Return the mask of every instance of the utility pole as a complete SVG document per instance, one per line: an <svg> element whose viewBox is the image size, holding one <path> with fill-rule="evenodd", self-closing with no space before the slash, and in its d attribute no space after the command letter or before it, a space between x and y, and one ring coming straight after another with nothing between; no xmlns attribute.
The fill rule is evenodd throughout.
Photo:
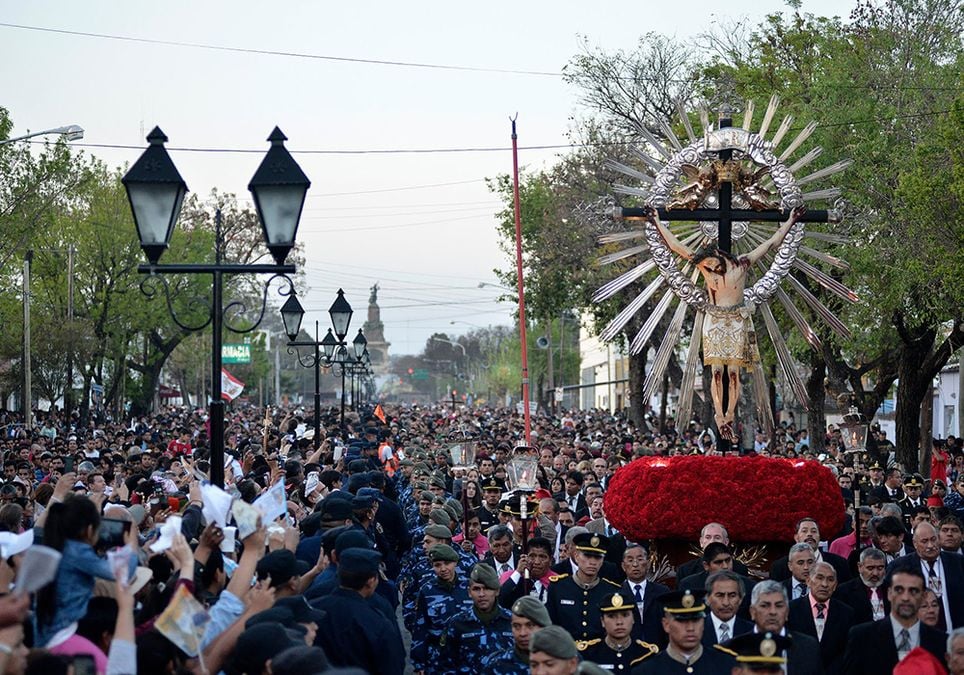
<svg viewBox="0 0 964 675"><path fill-rule="evenodd" d="M67 310L68 330L73 331L74 309L74 260L75 248L73 244L68 245L68 299ZM64 417L66 426L69 432L70 426L70 419L72 411L73 357L73 349L68 346L67 355L67 382L64 394Z"/></svg>
<svg viewBox="0 0 964 675"><path fill-rule="evenodd" d="M547 322L546 335L546 339L548 340L547 355L548 385L548 391L552 393L548 396L548 407L550 411L555 412L556 407L555 400L555 382L554 371L553 348L552 321L550 318Z"/></svg>
<svg viewBox="0 0 964 675"><path fill-rule="evenodd" d="M24 424L28 432L33 427L32 414L32 395L30 337L30 271L33 251L28 249L24 257L23 284L24 328L24 391L23 396Z"/></svg>

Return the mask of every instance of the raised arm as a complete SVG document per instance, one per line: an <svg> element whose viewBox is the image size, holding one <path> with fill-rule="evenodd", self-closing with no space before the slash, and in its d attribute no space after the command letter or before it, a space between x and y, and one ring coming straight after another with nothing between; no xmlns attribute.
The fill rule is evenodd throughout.
<svg viewBox="0 0 964 675"><path fill-rule="evenodd" d="M668 247L674 252L686 260L690 260L693 254L692 250L681 242L678 239L669 229L662 224L655 209L650 209L645 219L654 225Z"/></svg>
<svg viewBox="0 0 964 675"><path fill-rule="evenodd" d="M804 205L796 208L792 211L788 220L784 222L772 236L745 256L750 262L750 264L755 264L768 252L781 244L786 235L792 227L806 211Z"/></svg>

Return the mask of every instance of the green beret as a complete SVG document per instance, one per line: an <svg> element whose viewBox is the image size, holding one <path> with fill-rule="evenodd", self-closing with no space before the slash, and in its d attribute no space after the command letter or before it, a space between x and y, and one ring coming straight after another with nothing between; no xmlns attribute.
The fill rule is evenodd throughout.
<svg viewBox="0 0 964 675"><path fill-rule="evenodd" d="M489 589L498 591L500 588L499 578L494 568L487 564L483 563L477 563L472 569L470 575L470 581L481 584Z"/></svg>
<svg viewBox="0 0 964 675"><path fill-rule="evenodd" d="M464 514L463 504L454 498L450 498L446 500L445 504L447 508L450 507L454 510L455 514L455 520L460 520Z"/></svg>
<svg viewBox="0 0 964 675"><path fill-rule="evenodd" d="M424 533L437 539L452 539L453 535L451 531L447 526L435 523L432 523L425 528Z"/></svg>
<svg viewBox="0 0 964 675"><path fill-rule="evenodd" d="M444 490L446 487L446 483L444 479L440 476L435 475L430 480L430 486L434 487L438 487Z"/></svg>
<svg viewBox="0 0 964 675"><path fill-rule="evenodd" d="M429 518L433 523L445 526L448 526L451 520L449 512L443 509L435 508L429 513Z"/></svg>
<svg viewBox="0 0 964 675"><path fill-rule="evenodd" d="M433 563L437 561L455 562L459 561L458 553L450 546L446 544L437 544L430 549L428 553L429 560Z"/></svg>
<svg viewBox="0 0 964 675"><path fill-rule="evenodd" d="M516 601L512 606L511 611L515 615L529 619L541 627L545 627L551 625L551 620L544 604L536 598L532 596L523 596Z"/></svg>
<svg viewBox="0 0 964 675"><path fill-rule="evenodd" d="M421 492L419 497L419 501L423 501L434 502L435 495L426 489Z"/></svg>
<svg viewBox="0 0 964 675"><path fill-rule="evenodd" d="M578 657L578 651L575 642L569 633L562 626L550 625L535 632L530 639L530 653L542 652L554 658L566 660Z"/></svg>
<svg viewBox="0 0 964 675"><path fill-rule="evenodd" d="M410 459L406 458L401 461L400 464L401 467L414 467L415 463Z"/></svg>
<svg viewBox="0 0 964 675"><path fill-rule="evenodd" d="M444 512L450 516L453 521L461 521L461 515L451 504L447 503L443 505Z"/></svg>

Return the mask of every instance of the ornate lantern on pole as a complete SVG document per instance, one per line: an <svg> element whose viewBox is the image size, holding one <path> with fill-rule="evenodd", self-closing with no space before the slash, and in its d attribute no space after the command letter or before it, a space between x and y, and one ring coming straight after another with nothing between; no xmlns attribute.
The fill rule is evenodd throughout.
<svg viewBox="0 0 964 675"><path fill-rule="evenodd" d="M453 468L458 469L467 470L475 466L476 450L476 441L463 441L449 447L449 453L453 463Z"/></svg>
<svg viewBox="0 0 964 675"><path fill-rule="evenodd" d="M842 439L847 453L858 453L866 451L866 443L868 431L868 425L856 406L850 406L848 413L844 415L844 420L840 425Z"/></svg>

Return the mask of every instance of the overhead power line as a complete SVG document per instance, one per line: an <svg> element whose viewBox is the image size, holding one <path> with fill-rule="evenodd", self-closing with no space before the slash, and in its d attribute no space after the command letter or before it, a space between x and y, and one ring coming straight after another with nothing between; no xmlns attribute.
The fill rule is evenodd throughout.
<svg viewBox="0 0 964 675"><path fill-rule="evenodd" d="M408 148L354 149L290 149L291 154L304 155L363 155L450 154L507 152L512 150L511 146L467 146L462 147ZM910 119L942 115L948 113L950 109L939 110L828 123L818 123L818 128L825 128L887 123L900 119ZM519 146L518 150L531 151L616 147L641 144L639 139L622 141L611 141L592 143L543 144ZM213 154L264 154L264 149L169 146L165 146L168 151ZM133 150L143 150L143 145L97 143L81 143L73 142L70 147ZM801 131L805 126L790 127L788 131ZM45 140L26 140L30 143L45 144ZM330 193L331 196L342 194L362 194L360 193Z"/></svg>
<svg viewBox="0 0 964 675"><path fill-rule="evenodd" d="M559 78L563 75L559 72L469 66L459 65L349 57L285 51L206 44L182 41L166 40L80 31L7 23L0 23L0 27L39 32L147 44L247 54L255 54L324 61L413 68L439 70L522 75Z"/></svg>
<svg viewBox="0 0 964 675"><path fill-rule="evenodd" d="M18 30L125 42L213 51L345 63L445 71L470 72L517 75L559 79L565 76L563 72L532 69L517 69L397 60L354 57L220 45L102 33L0 22L0 27ZM618 80L659 82L692 83L695 78L667 78L635 74L613 78ZM891 85L892 89L907 90L956 91L963 88L951 86L904 85ZM839 84L840 89L878 89L881 85Z"/></svg>

